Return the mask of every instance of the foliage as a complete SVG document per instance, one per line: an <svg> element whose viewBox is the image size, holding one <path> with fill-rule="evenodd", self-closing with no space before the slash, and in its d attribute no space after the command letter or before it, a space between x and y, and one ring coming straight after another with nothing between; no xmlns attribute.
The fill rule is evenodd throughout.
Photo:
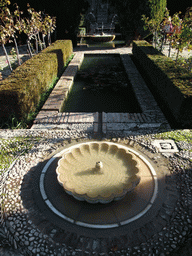
<svg viewBox="0 0 192 256"><path fill-rule="evenodd" d="M2 44L6 44L9 40L11 36L15 33L13 17L11 13L9 7L8 9L8 5L10 5L10 1L6 0L1 0L0 5L0 43Z"/></svg>
<svg viewBox="0 0 192 256"><path fill-rule="evenodd" d="M10 114L6 119L0 119L0 129L26 129L27 127L27 123L23 120L19 120L14 114Z"/></svg>
<svg viewBox="0 0 192 256"><path fill-rule="evenodd" d="M140 63L142 67L146 73L150 78L152 88L157 93L159 98L161 99L161 103L165 105L167 109L169 109L171 114L176 121L183 125L188 127L192 125L192 115L191 117L192 109L192 84L191 73L183 67L170 58L165 56L154 48L150 44L145 41L134 41L133 48L133 53Z"/></svg>
<svg viewBox="0 0 192 256"><path fill-rule="evenodd" d="M145 24L143 29L148 29L153 33L154 37L155 45L155 49L157 46L159 50L162 50L164 37L167 37L170 43L170 47L169 51L170 53L171 47L176 49L177 51L176 62L177 62L179 56L179 52L182 52L184 48L191 49L192 49L192 7L188 8L185 15L182 20L180 18L181 12L177 13L174 14L172 18L169 14L167 8L163 15L162 8L159 8L159 13L157 12L157 8L155 4L151 5L152 8L151 17L146 17L144 14L142 18ZM165 26L170 26L168 31L164 30ZM155 2L158 0L150 0L150 2L156 1ZM165 35L162 37L163 33Z"/></svg>
<svg viewBox="0 0 192 256"><path fill-rule="evenodd" d="M55 79L50 86L46 92L41 94L40 100L37 106L36 107L35 111L34 111L30 113L29 114L24 122L25 126L28 125L30 125L33 121L41 109L48 98L50 94L55 86L59 79L59 77L56 77ZM72 55L68 60L65 66L64 70L62 70L62 74L66 68L67 67L69 63L72 59L74 55Z"/></svg>
<svg viewBox="0 0 192 256"><path fill-rule="evenodd" d="M22 7L22 10L26 11L25 10L25 3L29 3L36 11L42 11L49 14L52 18L52 16L56 16L57 18L57 35L56 33L57 38L55 39L72 39L72 35L76 33L75 32L78 27L80 18L80 14L85 12L88 7L88 3L87 0L56 0L58 1L52 0L47 1L43 0L40 1L36 0L26 0L28 1L21 0L17 0L18 5ZM65 31L68 31L68 34L65 34Z"/></svg>
<svg viewBox="0 0 192 256"><path fill-rule="evenodd" d="M79 24L80 23L81 15L87 7L87 4L85 0L73 0L71 3L71 0L64 0L66 1L59 0L59 4L55 7L55 11L57 15L58 24L57 25L57 31L59 38L63 39L64 38L71 39L71 41L76 33L77 33Z"/></svg>
<svg viewBox="0 0 192 256"><path fill-rule="evenodd" d="M27 34L28 38L28 42L27 42L29 50L30 56L32 56L32 53L30 44L30 40L35 37L36 43L36 52L38 52L38 40L42 51L42 45L39 34L41 32L49 31L49 37L50 39L50 34L55 28L55 19L45 15L46 17L45 21L42 21L41 12L37 13L33 8L28 7L28 12L31 16L31 19L28 18L22 19L21 16L24 13L19 10L18 4L14 4L15 8L14 12L12 14L8 6L12 3L8 0L0 0L0 44L2 45L7 61L9 67L12 72L13 69L9 59L5 46L6 43L13 39L15 44L16 54L18 62L18 65L21 65L21 61L20 61L16 38L16 32L18 31L19 33L24 32ZM49 44L51 43L49 38ZM44 46L45 48L45 41ZM44 37L43 40L44 42Z"/></svg>
<svg viewBox="0 0 192 256"><path fill-rule="evenodd" d="M9 58L6 51L5 45L10 39L14 34L15 33L14 24L13 18L10 11L8 7L9 4L10 6L10 1L6 0L0 0L0 44L2 45L4 52L6 56L7 62L11 71L12 71L12 68L10 63Z"/></svg>
<svg viewBox="0 0 192 256"><path fill-rule="evenodd" d="M56 17L52 18L48 15L44 13L44 20L41 11L37 12L32 8L28 4L28 17L22 18L21 16L23 13L19 8L17 4L14 4L15 8L14 12L12 14L8 6L11 4L9 0L0 0L0 42L2 45L9 65L12 72L12 69L4 46L12 37L15 43L17 56L19 66L21 63L19 58L19 54L16 39L16 32L22 33L23 31L27 35L28 39L28 46L31 57L32 55L30 44L30 39L35 39L36 43L36 52L38 52L38 43L42 51L42 43L40 39L40 32L43 36L44 48L46 47L44 38L48 33L49 39L49 46L51 42L50 39L50 35L54 30L56 26Z"/></svg>
<svg viewBox="0 0 192 256"><path fill-rule="evenodd" d="M0 124L0 128L3 129L25 129L31 126L32 123L37 115L48 98L50 94L55 86L59 79L59 76L55 78L46 91L47 92L42 93L40 97L39 103L37 105L35 110L30 112L27 116L27 117L20 120L15 116L14 115L10 115L7 121L5 123L2 119L2 121ZM67 67L69 63L72 59L74 55L72 55L68 60L64 68L60 74L63 73L64 71Z"/></svg>
<svg viewBox="0 0 192 256"><path fill-rule="evenodd" d="M44 38L48 33L49 35L49 45L51 44L50 39L50 33L51 33L55 30L56 24L56 19L55 17L51 18L48 14L44 14L44 19L43 17L43 13L40 11L38 12L33 9L35 8L31 8L29 4L28 5L28 11L29 17L22 20L22 25L24 33L28 36L28 47L31 40L31 39L35 39L36 45L36 53L38 53L38 46L39 44L42 51L42 43L40 39L40 33L42 33L44 45L45 47L45 43Z"/></svg>
<svg viewBox="0 0 192 256"><path fill-rule="evenodd" d="M42 32L42 37L44 45L45 47L45 41L44 39L47 34L48 37L48 45L52 44L51 43L51 33L53 33L56 27L56 17L52 17L47 14L45 14L42 22L40 28L41 34Z"/></svg>
<svg viewBox="0 0 192 256"><path fill-rule="evenodd" d="M183 141L188 143L192 144L192 130L177 130L179 131L175 130L177 131L173 131L161 133L155 135L155 138L160 139L172 139L177 142Z"/></svg>
<svg viewBox="0 0 192 256"><path fill-rule="evenodd" d="M184 72L186 72L186 71L190 73L189 74L191 73L192 76L192 56L188 58L180 57L179 56L177 60L176 61L178 66L180 66L180 69L185 71ZM192 82L192 79L191 80Z"/></svg>
<svg viewBox="0 0 192 256"><path fill-rule="evenodd" d="M144 29L147 30L147 29L152 32L153 36L153 40L155 44L155 49L157 45L157 39L160 33L161 27L161 25L165 17L168 16L168 12L166 8L167 2L166 0L149 0L150 14L147 18L145 14L142 15L142 19L144 22Z"/></svg>
<svg viewBox="0 0 192 256"><path fill-rule="evenodd" d="M191 49L192 51L192 7L191 7L189 8L188 8L186 13L183 19L181 20L179 17L180 13L175 13L172 18L173 30L172 34L170 37L171 45L173 49L174 47L177 51L176 61L177 61L179 56L179 52L182 52L184 48Z"/></svg>
<svg viewBox="0 0 192 256"><path fill-rule="evenodd" d="M182 59L180 63L175 64L175 61L170 58L167 57L162 54L150 44L148 42L144 41L134 41L135 45L137 45L144 55L153 62L153 64L159 67L163 72L165 74L173 81L174 81L176 86L179 87L182 92L189 96L192 96L191 78L191 74L190 74L188 69L187 68L188 65L181 64ZM155 73L153 77L156 77ZM190 58L189 61L191 60Z"/></svg>
<svg viewBox="0 0 192 256"><path fill-rule="evenodd" d="M15 48L13 47L9 53L9 55L11 55L13 59L14 62L12 63L11 64L13 69L14 69L18 66L15 65L16 58L17 60L17 54Z"/></svg>
<svg viewBox="0 0 192 256"><path fill-rule="evenodd" d="M58 40L50 46L45 49L40 53L36 55L32 58L28 60L20 66L14 70L11 75L2 81L0 81L0 103L0 116L3 121L12 114L17 120L21 120L26 117L32 111L34 111L40 99L41 94L47 91L50 85L62 71L72 53L72 42L69 40Z"/></svg>
<svg viewBox="0 0 192 256"><path fill-rule="evenodd" d="M15 5L15 9L14 13L11 13L8 7L9 4L10 6L10 2L8 1L5 3L4 1L4 5L2 9L1 7L1 43L3 47L5 54L7 58L8 63L10 67L11 72L12 70L12 69L10 65L9 60L7 56L6 50L4 46L7 42L8 41L10 41L10 39L13 39L15 44L16 50L16 55L18 60L18 64L21 65L21 62L19 57L19 53L15 36L17 30L20 30L20 28L18 25L18 16L20 19L20 16L22 12L19 11L19 8L16 3Z"/></svg>

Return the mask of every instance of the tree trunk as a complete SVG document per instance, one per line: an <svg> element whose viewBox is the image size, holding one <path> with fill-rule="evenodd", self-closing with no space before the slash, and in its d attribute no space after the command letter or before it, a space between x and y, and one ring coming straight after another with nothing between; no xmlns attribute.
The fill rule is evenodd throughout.
<svg viewBox="0 0 192 256"><path fill-rule="evenodd" d="M11 72L12 72L13 68L12 70L11 64L9 60L9 56L8 55L4 44L2 43L3 50L5 54L7 62Z"/></svg>
<svg viewBox="0 0 192 256"><path fill-rule="evenodd" d="M30 45L30 42L28 38L27 43L27 44L29 52L30 57L32 57L32 53Z"/></svg>
<svg viewBox="0 0 192 256"><path fill-rule="evenodd" d="M168 57L170 57L171 49L171 39L169 45Z"/></svg>
<svg viewBox="0 0 192 256"><path fill-rule="evenodd" d="M156 49L157 41L157 34L156 29L153 33L153 45Z"/></svg>
<svg viewBox="0 0 192 256"><path fill-rule="evenodd" d="M13 36L14 41L16 49L17 58L18 62L18 65L21 65L21 61L20 60L18 47L15 36Z"/></svg>
<svg viewBox="0 0 192 256"><path fill-rule="evenodd" d="M35 39L36 47L36 54L38 54L38 42L37 35L35 35Z"/></svg>
<svg viewBox="0 0 192 256"><path fill-rule="evenodd" d="M165 40L165 34L163 34L162 41L160 49L161 53L162 52Z"/></svg>
<svg viewBox="0 0 192 256"><path fill-rule="evenodd" d="M176 61L176 65L179 57L179 46L181 45L181 41L180 40L179 45L177 50Z"/></svg>
<svg viewBox="0 0 192 256"><path fill-rule="evenodd" d="M51 34L49 30L48 35L48 45L51 45Z"/></svg>
<svg viewBox="0 0 192 256"><path fill-rule="evenodd" d="M45 37L46 36L42 34L42 38L44 49L46 49Z"/></svg>
<svg viewBox="0 0 192 256"><path fill-rule="evenodd" d="M39 33L37 33L37 35L40 47L40 48L42 52L42 42L41 42Z"/></svg>

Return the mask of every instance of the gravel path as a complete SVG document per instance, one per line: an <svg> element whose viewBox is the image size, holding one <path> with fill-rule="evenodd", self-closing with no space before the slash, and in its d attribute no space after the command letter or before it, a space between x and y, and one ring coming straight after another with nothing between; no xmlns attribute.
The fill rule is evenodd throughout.
<svg viewBox="0 0 192 256"><path fill-rule="evenodd" d="M2 47L0 47L0 80L3 79L4 79L10 75L11 73L10 69L7 62L4 52ZM27 45L21 45L23 46L19 46L19 55L21 62L22 63L26 61L26 60L30 58L28 52ZM18 64L18 63L15 55L11 54L11 50L14 48L10 46L6 46L6 48L9 58L10 62L13 67L13 70Z"/></svg>

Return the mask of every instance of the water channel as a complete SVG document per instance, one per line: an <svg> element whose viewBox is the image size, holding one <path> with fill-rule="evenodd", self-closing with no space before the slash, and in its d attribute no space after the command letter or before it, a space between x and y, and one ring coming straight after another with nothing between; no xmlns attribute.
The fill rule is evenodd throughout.
<svg viewBox="0 0 192 256"><path fill-rule="evenodd" d="M120 57L119 54L86 54L83 61L81 68L78 72L71 90L62 112L112 112L135 113L141 113L141 110L133 91L130 81L129 81Z"/></svg>

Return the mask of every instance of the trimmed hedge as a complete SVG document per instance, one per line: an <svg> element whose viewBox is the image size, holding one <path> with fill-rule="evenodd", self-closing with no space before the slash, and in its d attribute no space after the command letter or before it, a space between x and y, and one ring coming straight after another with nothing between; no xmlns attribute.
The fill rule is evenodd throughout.
<svg viewBox="0 0 192 256"><path fill-rule="evenodd" d="M168 107L169 111L174 119L178 124L188 125L192 125L192 91L191 74L179 65L176 65L176 62L170 58L165 56L160 52L154 48L152 45L145 41L133 41L133 47L132 51L134 56L140 64L150 80L153 88L158 95L158 96L165 106Z"/></svg>
<svg viewBox="0 0 192 256"><path fill-rule="evenodd" d="M19 119L26 117L29 112L34 111L40 99L41 94L45 92L54 81L61 73L67 61L72 54L73 53L73 49L71 40L58 40L35 56L25 62L20 66L13 71L10 76L0 82L0 118L5 119L12 115L13 115Z"/></svg>

